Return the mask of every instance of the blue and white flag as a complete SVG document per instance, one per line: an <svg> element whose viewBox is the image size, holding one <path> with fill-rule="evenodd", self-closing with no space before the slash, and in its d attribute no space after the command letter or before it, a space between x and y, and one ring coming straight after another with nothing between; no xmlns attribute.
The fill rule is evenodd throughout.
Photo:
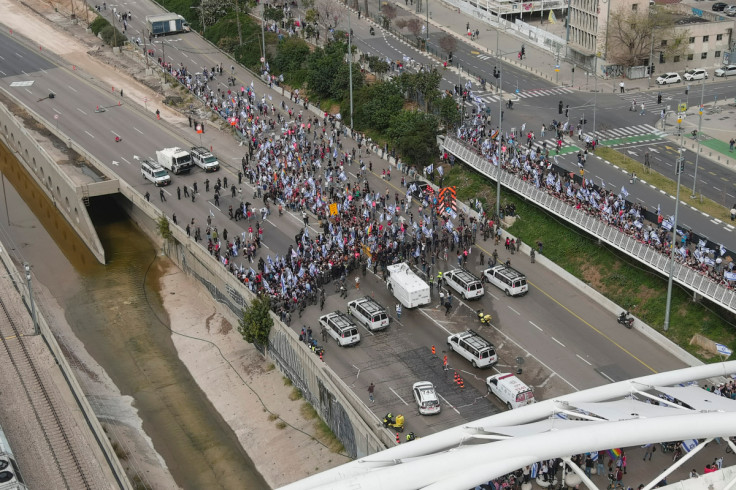
<svg viewBox="0 0 736 490"><path fill-rule="evenodd" d="M444 171L442 166L439 166L437 170L439 175L442 176L444 175Z"/></svg>
<svg viewBox="0 0 736 490"><path fill-rule="evenodd" d="M532 479L536 479L538 472L539 466L537 462L536 462L531 465L531 470L530 474Z"/></svg>
<svg viewBox="0 0 736 490"><path fill-rule="evenodd" d="M431 175L434 169L434 168L433 164L428 165L430 166L425 167L425 174L430 175ZM416 184L412 184L412 188L414 188ZM413 192L413 189L412 190Z"/></svg>
<svg viewBox="0 0 736 490"><path fill-rule="evenodd" d="M720 255L723 256L725 255L727 250L726 249L722 244L719 244L719 247Z"/></svg>
<svg viewBox="0 0 736 490"><path fill-rule="evenodd" d="M717 352L722 355L728 357L732 354L732 350L727 347L724 345L717 343L716 344Z"/></svg>
<svg viewBox="0 0 736 490"><path fill-rule="evenodd" d="M681 444L682 449L687 453L691 451L698 445L698 441L696 439L692 439L690 440L684 440Z"/></svg>
<svg viewBox="0 0 736 490"><path fill-rule="evenodd" d="M624 197L628 197L629 193L625 188L625 186L622 186L621 189L621 193Z"/></svg>

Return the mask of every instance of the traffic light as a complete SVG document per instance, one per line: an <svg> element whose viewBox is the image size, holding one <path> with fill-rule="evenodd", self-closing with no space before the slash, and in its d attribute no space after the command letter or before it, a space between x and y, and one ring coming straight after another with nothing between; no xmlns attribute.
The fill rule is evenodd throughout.
<svg viewBox="0 0 736 490"><path fill-rule="evenodd" d="M681 157L676 160L677 165L676 170L676 174L680 174L680 173L684 172L684 167L685 159L682 157Z"/></svg>
<svg viewBox="0 0 736 490"><path fill-rule="evenodd" d="M661 104L662 100L662 94L660 93L658 93L657 100L657 104Z"/></svg>
<svg viewBox="0 0 736 490"><path fill-rule="evenodd" d="M563 103L560 99L558 107L558 113L561 114L562 114L563 110Z"/></svg>
<svg viewBox="0 0 736 490"><path fill-rule="evenodd" d="M523 44L521 48L521 53L522 57L525 56L525 47Z"/></svg>
<svg viewBox="0 0 736 490"><path fill-rule="evenodd" d="M451 62L452 62L453 57L453 53L450 51L448 54L448 61Z"/></svg>
<svg viewBox="0 0 736 490"><path fill-rule="evenodd" d="M650 68L650 74L653 75L655 71L655 67L653 63L652 63L649 68Z"/></svg>

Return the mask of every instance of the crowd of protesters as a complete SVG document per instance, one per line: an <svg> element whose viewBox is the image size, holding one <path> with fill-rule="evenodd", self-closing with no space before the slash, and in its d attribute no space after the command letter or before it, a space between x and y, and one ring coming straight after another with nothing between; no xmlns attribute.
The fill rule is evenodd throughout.
<svg viewBox="0 0 736 490"><path fill-rule="evenodd" d="M555 165L556 153L551 154L547 144L536 139L532 131L502 132L490 128L486 116L477 115L456 130L456 137L474 148L477 153L504 170L564 201L577 209L594 216L663 254L667 255L673 238L671 217L664 217L658 206L655 222L645 219L645 208L640 204L625 200L629 193L623 185L619 191L605 188L605 182L600 187L592 179L584 177L584 163L588 150L581 150L577 157L581 175L565 171ZM723 246L718 244L713 250L705 240L692 240L692 232L678 227L678 236L675 243L675 260L705 275L731 289L736 278L733 259ZM561 129L557 129L556 137L561 140L564 136ZM560 126L553 122L553 128Z"/></svg>

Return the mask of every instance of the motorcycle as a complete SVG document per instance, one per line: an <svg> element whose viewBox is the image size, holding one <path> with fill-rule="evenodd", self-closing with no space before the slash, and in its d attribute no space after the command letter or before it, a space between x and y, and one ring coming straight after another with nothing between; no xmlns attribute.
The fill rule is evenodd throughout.
<svg viewBox="0 0 736 490"><path fill-rule="evenodd" d="M383 428L390 428L394 429L399 432L403 432L404 428L404 416L400 414L395 417L394 420L393 414L389 412L383 419Z"/></svg>
<svg viewBox="0 0 736 490"><path fill-rule="evenodd" d="M485 314L482 310L477 310L478 316L479 322L480 320L481 325L489 325L493 317L489 314Z"/></svg>
<svg viewBox="0 0 736 490"><path fill-rule="evenodd" d="M621 313L617 319L618 323L623 325L630 329L633 327L634 318L633 317L629 317L629 311L625 311Z"/></svg>
<svg viewBox="0 0 736 490"><path fill-rule="evenodd" d="M375 31L373 27L370 27L370 31L369 29L370 35L374 36L375 35Z"/></svg>

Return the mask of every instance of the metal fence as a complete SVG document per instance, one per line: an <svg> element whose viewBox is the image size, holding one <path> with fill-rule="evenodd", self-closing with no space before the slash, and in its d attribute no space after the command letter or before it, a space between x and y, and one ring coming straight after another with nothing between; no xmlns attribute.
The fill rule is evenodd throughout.
<svg viewBox="0 0 736 490"><path fill-rule="evenodd" d="M639 241L596 217L581 211L530 183L522 180L515 175L503 171L455 138L448 137L444 139L443 148L485 176L493 180L500 179L501 185L524 197L546 210L582 229L593 236L627 254L665 276L669 274L669 258L646 244ZM673 280L684 287L726 309L736 314L736 293L697 271L676 262L674 265Z"/></svg>

